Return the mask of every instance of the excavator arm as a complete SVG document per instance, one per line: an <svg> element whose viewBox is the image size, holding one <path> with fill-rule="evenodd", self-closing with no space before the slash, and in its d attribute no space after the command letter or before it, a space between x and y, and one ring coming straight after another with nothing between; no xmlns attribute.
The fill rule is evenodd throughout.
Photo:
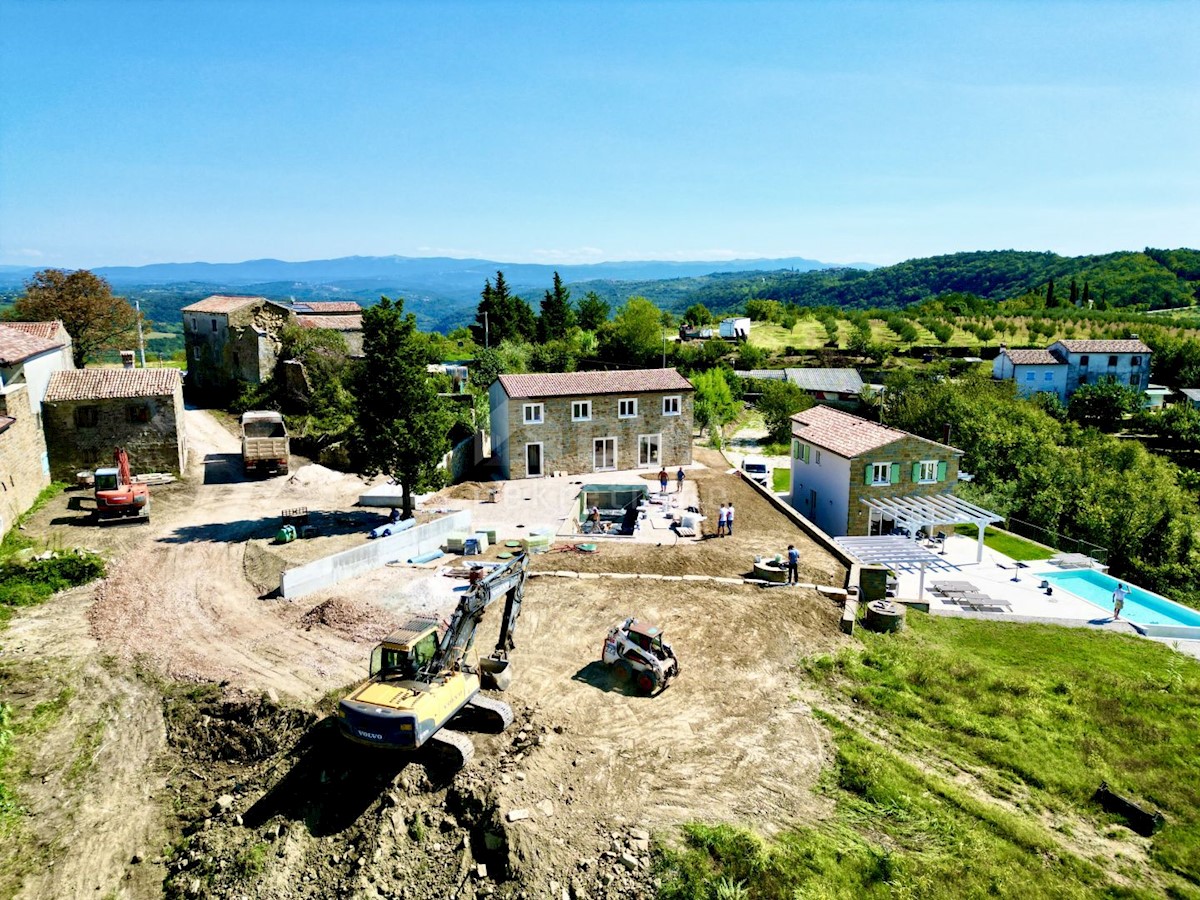
<svg viewBox="0 0 1200 900"><path fill-rule="evenodd" d="M513 648L513 631L520 612L527 573L527 554L520 554L472 583L458 604L434 656L421 670L418 678L431 679L438 674L457 667L474 644L476 631L487 608L502 595L506 597L504 616L495 652L491 658L493 664L480 666L502 690L512 678L501 678L507 674L507 652Z"/></svg>

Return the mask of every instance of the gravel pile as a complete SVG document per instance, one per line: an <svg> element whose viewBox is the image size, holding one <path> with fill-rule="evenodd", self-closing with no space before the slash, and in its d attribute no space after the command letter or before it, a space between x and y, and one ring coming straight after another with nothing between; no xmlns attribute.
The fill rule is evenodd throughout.
<svg viewBox="0 0 1200 900"><path fill-rule="evenodd" d="M372 605L342 597L333 597L308 610L298 621L307 631L316 626L323 626L352 641L378 642L397 627L397 622L384 611Z"/></svg>

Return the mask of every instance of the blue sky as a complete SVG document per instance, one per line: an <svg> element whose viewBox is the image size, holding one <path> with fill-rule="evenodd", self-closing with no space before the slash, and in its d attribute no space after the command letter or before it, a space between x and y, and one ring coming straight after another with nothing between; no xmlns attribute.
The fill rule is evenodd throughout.
<svg viewBox="0 0 1200 900"><path fill-rule="evenodd" d="M0 0L0 264L79 266L272 257L295 260L351 255L466 256L534 262L799 256L880 263L959 250L1018 248L1080 253L1200 244L1200 2L717 3L199 2Z"/></svg>

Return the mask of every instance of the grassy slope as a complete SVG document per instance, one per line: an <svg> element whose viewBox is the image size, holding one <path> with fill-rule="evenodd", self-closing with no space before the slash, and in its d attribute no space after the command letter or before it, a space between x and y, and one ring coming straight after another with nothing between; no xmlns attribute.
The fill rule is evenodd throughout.
<svg viewBox="0 0 1200 900"><path fill-rule="evenodd" d="M985 529L984 544L990 548L1005 555L1014 560L1021 561L1043 560L1051 558L1055 552L1011 533L1000 531L990 526ZM977 539L978 530L974 525L958 525L955 533Z"/></svg>
<svg viewBox="0 0 1200 900"><path fill-rule="evenodd" d="M789 833L770 843L728 826L689 828L682 849L665 851L660 858L665 898L715 897L720 878L743 883L753 897L1169 896L1200 897L1200 699L1200 664L1154 642L1083 630L950 619L911 614L908 630L895 636L864 635L856 647L805 662L805 671L824 696L839 753L826 787L838 808L831 821ZM1134 835L1089 800L1101 780L1167 815L1167 826L1149 841Z"/></svg>

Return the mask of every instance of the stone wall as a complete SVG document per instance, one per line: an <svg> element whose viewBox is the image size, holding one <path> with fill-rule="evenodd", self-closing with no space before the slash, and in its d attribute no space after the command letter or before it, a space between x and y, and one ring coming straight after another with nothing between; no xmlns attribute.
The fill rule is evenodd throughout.
<svg viewBox="0 0 1200 900"><path fill-rule="evenodd" d="M264 300L227 313L184 312L184 333L187 358L189 394L219 399L236 391L239 382L255 384L265 381L273 374L281 347L279 336L283 328L294 316L284 307Z"/></svg>
<svg viewBox="0 0 1200 900"><path fill-rule="evenodd" d="M17 420L0 432L0 538L13 526L18 516L27 510L39 494L50 482L45 439L38 421L32 411L28 389L23 383L0 388L0 415Z"/></svg>
<svg viewBox="0 0 1200 900"><path fill-rule="evenodd" d="M56 479L73 481L77 471L113 465L113 448L125 447L133 473L166 472L180 474L185 470L187 445L182 391L178 390L172 395L137 398L62 401L43 404L43 419L49 454L51 472ZM94 413L81 411L91 409Z"/></svg>
<svg viewBox="0 0 1200 900"><path fill-rule="evenodd" d="M886 498L931 496L951 491L958 479L960 456L948 449L913 436L909 436L866 454L852 461L850 466L848 524L846 535L865 535L869 533L869 508L860 500ZM946 477L942 480L925 484L914 483L912 479L912 463L925 460L946 461ZM865 483L866 473L875 462L900 463L899 483L871 487Z"/></svg>
<svg viewBox="0 0 1200 900"><path fill-rule="evenodd" d="M614 436L617 440L615 469L625 470L638 468L657 469L664 465L669 469L691 463L694 408L692 391L675 391L535 399L513 398L508 401L508 446L509 478L526 478L526 444L541 442L544 476L558 470L578 475L593 472L593 439ZM659 461L643 466L639 460L639 436L661 434ZM524 424L524 406L530 403L543 403L544 415L542 424ZM591 421L572 422L572 403L591 400ZM631 418L619 418L618 400L638 399L638 416ZM680 415L663 416L663 397L680 397Z"/></svg>

